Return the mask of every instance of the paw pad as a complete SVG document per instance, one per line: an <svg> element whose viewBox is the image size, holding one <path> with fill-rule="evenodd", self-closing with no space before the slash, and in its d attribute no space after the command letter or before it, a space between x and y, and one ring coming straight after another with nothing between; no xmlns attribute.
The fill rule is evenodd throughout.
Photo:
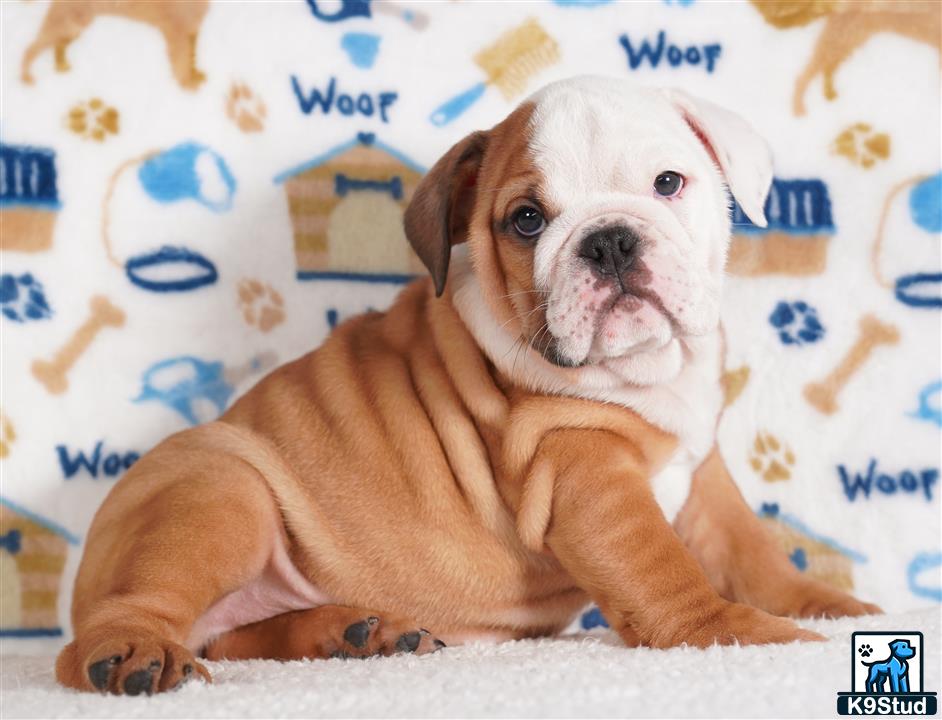
<svg viewBox="0 0 942 720"><path fill-rule="evenodd" d="M780 341L786 345L800 345L813 343L818 341L825 335L825 329L819 320L815 309L803 301L789 302L781 301L775 307L768 319L773 328L777 330Z"/></svg>
<svg viewBox="0 0 942 720"><path fill-rule="evenodd" d="M873 648L868 644L862 644L858 649L858 651L862 657L866 658L871 656L873 652Z"/></svg>
<svg viewBox="0 0 942 720"><path fill-rule="evenodd" d="M396 647L399 652L409 653L413 653L418 649L421 639L420 632L415 631L401 635L396 642Z"/></svg>
<svg viewBox="0 0 942 720"><path fill-rule="evenodd" d="M99 98L93 98L89 101L78 103L71 108L67 116L66 124L71 131L83 138L102 142L110 135L117 135L119 128L119 113L115 108L107 105Z"/></svg>
<svg viewBox="0 0 942 720"><path fill-rule="evenodd" d="M754 439L753 451L750 457L750 464L754 471L758 474L767 482L785 481L791 478L791 469L794 465L796 458L791 449L771 434L759 432Z"/></svg>
<svg viewBox="0 0 942 720"><path fill-rule="evenodd" d="M369 639L371 626L375 624L369 621L374 619L372 618L352 624L346 628L343 635L344 641L355 648L360 649L365 648Z"/></svg>
<svg viewBox="0 0 942 720"><path fill-rule="evenodd" d="M254 279L249 278L241 280L237 289L239 306L246 323L266 333L284 321L286 316L283 297L269 285Z"/></svg>

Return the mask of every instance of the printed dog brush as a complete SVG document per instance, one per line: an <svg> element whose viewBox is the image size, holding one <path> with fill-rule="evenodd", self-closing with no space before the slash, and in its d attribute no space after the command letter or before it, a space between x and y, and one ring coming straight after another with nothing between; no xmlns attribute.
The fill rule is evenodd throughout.
<svg viewBox="0 0 942 720"><path fill-rule="evenodd" d="M519 26L504 33L494 43L475 55L474 62L486 73L486 79L445 102L430 115L430 123L440 127L451 122L482 97L488 85L495 85L508 100L523 92L531 77L559 59L559 50L556 41L550 37L536 20L531 18Z"/></svg>

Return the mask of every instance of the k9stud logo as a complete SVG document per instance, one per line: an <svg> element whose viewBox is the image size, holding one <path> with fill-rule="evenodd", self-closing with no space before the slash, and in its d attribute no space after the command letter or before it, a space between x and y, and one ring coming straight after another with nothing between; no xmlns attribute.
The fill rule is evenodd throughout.
<svg viewBox="0 0 942 720"><path fill-rule="evenodd" d="M935 715L937 711L936 692L926 692L924 688L924 640L921 632L902 631L898 632L854 632L851 640L852 692L838 692L837 708L839 715Z"/></svg>

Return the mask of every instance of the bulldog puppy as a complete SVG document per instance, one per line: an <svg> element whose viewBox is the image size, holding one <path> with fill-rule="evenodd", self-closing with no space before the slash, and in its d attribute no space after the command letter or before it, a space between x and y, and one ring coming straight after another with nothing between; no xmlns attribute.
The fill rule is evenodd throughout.
<svg viewBox="0 0 942 720"><path fill-rule="evenodd" d="M208 671L195 659L339 657L430 651L470 638L510 639L552 634L565 627L591 599L627 644L653 646L776 643L820 639L785 617L858 615L879 610L800 574L746 506L713 443L722 402L719 309L730 223L727 187L753 221L760 224L772 169L768 147L740 117L681 92L640 88L623 81L584 77L548 85L488 132L474 132L447 152L420 183L404 217L407 237L432 274L405 287L388 312L363 314L338 327L319 349L269 374L217 421L176 434L147 454L116 484L94 519L76 582L72 615L75 637L57 659L57 678L69 687L123 694L161 692ZM686 493L693 469L689 495L673 526L656 498Z"/></svg>

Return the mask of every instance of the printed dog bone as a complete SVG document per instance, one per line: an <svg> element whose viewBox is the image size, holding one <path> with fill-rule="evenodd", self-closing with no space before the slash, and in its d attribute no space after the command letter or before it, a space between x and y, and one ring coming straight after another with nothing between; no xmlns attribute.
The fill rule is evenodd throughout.
<svg viewBox="0 0 942 720"><path fill-rule="evenodd" d="M866 314L860 320L860 332L857 340L838 365L823 381L806 385L804 389L804 396L808 402L824 414L832 414L838 409L837 398L843 387L865 363L876 346L896 344L899 340L899 333L895 326L884 324L872 315Z"/></svg>
<svg viewBox="0 0 942 720"><path fill-rule="evenodd" d="M68 372L75 363L84 353L103 327L122 327L125 321L125 313L103 296L92 296L90 303L90 316L73 334L69 340L57 351L53 359L49 361L37 360L32 363L32 372L35 378L45 386L48 392L61 395L68 387Z"/></svg>

